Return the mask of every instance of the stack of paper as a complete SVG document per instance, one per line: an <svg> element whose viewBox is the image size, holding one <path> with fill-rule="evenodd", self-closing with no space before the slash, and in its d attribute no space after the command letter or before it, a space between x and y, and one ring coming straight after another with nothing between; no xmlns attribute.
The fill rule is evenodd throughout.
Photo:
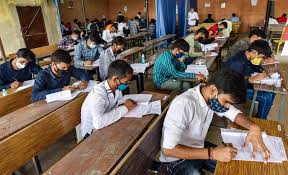
<svg viewBox="0 0 288 175"><path fill-rule="evenodd" d="M17 88L15 92L16 92L20 91L29 87L32 87L34 84L35 80L27 80L29 81L24 81L20 87L18 88Z"/></svg>
<svg viewBox="0 0 288 175"><path fill-rule="evenodd" d="M253 161L264 162L265 162L264 158L260 152L257 152L255 158L252 158L252 154L253 148L251 144L251 143L244 147L243 146L245 142L245 139L248 133L247 131L235 129L225 129L221 128L221 135L223 139L223 142L228 144L228 143L233 145L233 147L237 148L238 151L236 156L233 160ZM280 137L270 136L263 133L262 135L264 143L269 151L270 151L270 157L267 162L273 162L282 163L283 161L287 161L287 158L284 145L282 140Z"/></svg>
<svg viewBox="0 0 288 175"><path fill-rule="evenodd" d="M158 101L150 102L146 104L144 103L138 103L137 106L127 113L124 117L129 117L142 118L142 116L152 114L156 114L160 115L161 113L161 102L159 99Z"/></svg>
<svg viewBox="0 0 288 175"><path fill-rule="evenodd" d="M207 68L206 65L202 65L190 64L192 65L188 65L186 70L184 71L187 73L202 74L207 77L208 77L209 73Z"/></svg>
<svg viewBox="0 0 288 175"><path fill-rule="evenodd" d="M135 63L130 65L133 69L133 72L136 73L144 73L146 69L149 65L149 63L143 63L145 64L139 63Z"/></svg>
<svg viewBox="0 0 288 175"><path fill-rule="evenodd" d="M201 48L203 52L212 51L216 49L217 47L218 49L218 43L213 43L209 44L205 44L207 45L201 44Z"/></svg>
<svg viewBox="0 0 288 175"><path fill-rule="evenodd" d="M268 77L265 78L259 81L255 81L252 83L256 83L270 85L274 85L276 87L281 87L282 78L281 77L279 73L274 73ZM259 74L260 73L254 73L250 76L255 76Z"/></svg>

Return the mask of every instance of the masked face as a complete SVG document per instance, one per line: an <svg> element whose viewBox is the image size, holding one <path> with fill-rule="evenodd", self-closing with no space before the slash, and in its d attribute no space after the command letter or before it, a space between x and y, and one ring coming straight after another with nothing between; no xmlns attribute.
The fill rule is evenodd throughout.
<svg viewBox="0 0 288 175"><path fill-rule="evenodd" d="M57 65L57 64L54 63L54 69L56 73L56 74L58 77L62 77L63 73L67 72L69 67L69 65L64 63L62 64L61 62L61 65ZM61 66L61 69L60 67Z"/></svg>
<svg viewBox="0 0 288 175"><path fill-rule="evenodd" d="M178 49L176 56L177 59L179 59L183 57L184 55L183 51L181 51Z"/></svg>
<svg viewBox="0 0 288 175"><path fill-rule="evenodd" d="M129 87L128 83L127 82L123 83L121 83L121 81L117 78L119 82L118 87L117 85L117 89L120 89L118 90L123 91Z"/></svg>
<svg viewBox="0 0 288 175"><path fill-rule="evenodd" d="M76 41L80 38L76 35L72 35L71 38L75 41Z"/></svg>
<svg viewBox="0 0 288 175"><path fill-rule="evenodd" d="M89 47L89 48L93 49L96 48L96 44L93 42L89 40L88 39L87 44Z"/></svg>
<svg viewBox="0 0 288 175"><path fill-rule="evenodd" d="M260 65L263 58L259 57L257 57L251 60L249 61L254 65Z"/></svg>
<svg viewBox="0 0 288 175"><path fill-rule="evenodd" d="M209 100L208 99L208 104L211 109L216 112L223 113L227 112L229 109L222 105L221 104L218 99L218 95L217 94L215 98L211 98L211 96Z"/></svg>
<svg viewBox="0 0 288 175"><path fill-rule="evenodd" d="M27 60L23 58L18 58L17 56L16 61L16 67L20 70L25 68L28 63L28 61Z"/></svg>

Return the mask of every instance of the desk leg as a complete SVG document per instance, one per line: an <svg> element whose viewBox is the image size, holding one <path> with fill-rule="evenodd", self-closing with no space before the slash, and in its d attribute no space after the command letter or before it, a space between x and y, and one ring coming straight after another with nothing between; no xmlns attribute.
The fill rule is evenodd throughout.
<svg viewBox="0 0 288 175"><path fill-rule="evenodd" d="M39 175L43 173L39 159L37 155L34 157L33 156L33 160L32 158L35 168L36 166L37 171Z"/></svg>
<svg viewBox="0 0 288 175"><path fill-rule="evenodd" d="M249 113L249 117L252 117L253 111L255 104L256 99L258 91L256 90L255 89L252 102Z"/></svg>
<svg viewBox="0 0 288 175"><path fill-rule="evenodd" d="M99 68L98 66L95 70L97 75L97 80L100 81L101 81Z"/></svg>
<svg viewBox="0 0 288 175"><path fill-rule="evenodd" d="M281 99L280 106L278 114L278 122L280 122L281 124L282 120L282 115L284 110L285 104L285 95L281 95Z"/></svg>
<svg viewBox="0 0 288 175"><path fill-rule="evenodd" d="M137 89L139 95L143 90L144 92L144 74L142 73L138 73L137 76Z"/></svg>

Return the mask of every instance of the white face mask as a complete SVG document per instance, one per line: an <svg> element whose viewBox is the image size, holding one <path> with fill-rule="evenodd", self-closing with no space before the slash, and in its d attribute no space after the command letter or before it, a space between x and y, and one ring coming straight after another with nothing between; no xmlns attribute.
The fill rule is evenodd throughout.
<svg viewBox="0 0 288 175"><path fill-rule="evenodd" d="M94 49L96 46L96 44L89 44L88 46L92 49Z"/></svg>
<svg viewBox="0 0 288 175"><path fill-rule="evenodd" d="M74 41L78 40L78 37L76 36L71 36L71 37Z"/></svg>
<svg viewBox="0 0 288 175"><path fill-rule="evenodd" d="M24 69L26 66L26 64L22 64L18 61L16 61L16 66L20 71L20 69Z"/></svg>

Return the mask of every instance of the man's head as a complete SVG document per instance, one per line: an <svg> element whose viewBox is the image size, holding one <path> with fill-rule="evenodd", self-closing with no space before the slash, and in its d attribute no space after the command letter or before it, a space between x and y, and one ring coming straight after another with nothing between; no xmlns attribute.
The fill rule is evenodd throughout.
<svg viewBox="0 0 288 175"><path fill-rule="evenodd" d="M112 42L112 51L117 54L121 53L124 49L126 45L126 41L122 36L118 36L114 38Z"/></svg>
<svg viewBox="0 0 288 175"><path fill-rule="evenodd" d="M30 62L35 62L35 55L30 49L26 48L22 48L18 50L16 54L16 60L15 58L16 63L15 61L16 66L18 69L22 69L26 67L26 65Z"/></svg>
<svg viewBox="0 0 288 175"><path fill-rule="evenodd" d="M141 16L143 14L140 12L136 13Z"/></svg>
<svg viewBox="0 0 288 175"><path fill-rule="evenodd" d="M51 58L51 68L53 72L56 76L61 77L63 72L67 71L70 67L72 62L72 59L70 55L67 51L60 49L58 49L52 53Z"/></svg>
<svg viewBox="0 0 288 175"><path fill-rule="evenodd" d="M150 23L155 24L156 24L156 20L155 19L151 19L150 22Z"/></svg>
<svg viewBox="0 0 288 175"><path fill-rule="evenodd" d="M194 8L192 8L189 10L193 13L195 11Z"/></svg>
<svg viewBox="0 0 288 175"><path fill-rule="evenodd" d="M249 38L250 44L257 40L261 40L266 39L266 35L264 30L259 29L255 29L251 31L249 35Z"/></svg>
<svg viewBox="0 0 288 175"><path fill-rule="evenodd" d="M209 33L206 28L203 27L197 30L195 35L194 38L196 40L203 40L209 37Z"/></svg>
<svg viewBox="0 0 288 175"><path fill-rule="evenodd" d="M228 25L227 22L222 22L218 25L219 31L221 31L227 28Z"/></svg>
<svg viewBox="0 0 288 175"><path fill-rule="evenodd" d="M102 41L100 36L96 33L91 33L88 38L87 43L87 44L89 48L93 49L99 44L101 44L101 40Z"/></svg>
<svg viewBox="0 0 288 175"><path fill-rule="evenodd" d="M282 13L282 17L285 17L286 19L287 15L285 12L283 15Z"/></svg>
<svg viewBox="0 0 288 175"><path fill-rule="evenodd" d="M233 104L240 104L245 102L246 100L246 86L244 77L239 74L238 73L231 70L225 69L221 69L212 74L212 75L208 80L208 82L206 86L208 90L204 92L207 94L201 94L205 97L209 97L208 103L214 101L215 103L215 100L219 102L221 106L225 106L223 107L228 108ZM209 104L212 108L212 110L215 104Z"/></svg>
<svg viewBox="0 0 288 175"><path fill-rule="evenodd" d="M111 34L112 33L116 33L118 31L118 27L116 23L112 24L112 27L110 29Z"/></svg>
<svg viewBox="0 0 288 175"><path fill-rule="evenodd" d="M73 19L74 24L75 23L78 23L78 19Z"/></svg>
<svg viewBox="0 0 288 175"><path fill-rule="evenodd" d="M189 44L183 39L181 38L179 39L178 39L173 43L171 48L172 52L173 55L177 57L175 58L182 58L184 54L184 52L188 52L190 48Z"/></svg>
<svg viewBox="0 0 288 175"><path fill-rule="evenodd" d="M212 14L208 14L208 18L212 18Z"/></svg>
<svg viewBox="0 0 288 175"><path fill-rule="evenodd" d="M258 40L254 41L249 47L248 50L249 54L248 59L250 60L257 59L261 59L271 57L272 53L272 52L271 48L267 42L268 41L262 40Z"/></svg>
<svg viewBox="0 0 288 175"><path fill-rule="evenodd" d="M232 13L232 17L236 17L236 14L234 13Z"/></svg>
<svg viewBox="0 0 288 175"><path fill-rule="evenodd" d="M122 60L116 60L111 63L108 68L108 75L107 79L111 89L117 89L117 88L122 91L128 87L128 83L132 77L133 75L133 70L130 65L126 62Z"/></svg>
<svg viewBox="0 0 288 175"><path fill-rule="evenodd" d="M76 30L74 30L71 35L71 38L75 41L79 39L80 35L80 31Z"/></svg>

